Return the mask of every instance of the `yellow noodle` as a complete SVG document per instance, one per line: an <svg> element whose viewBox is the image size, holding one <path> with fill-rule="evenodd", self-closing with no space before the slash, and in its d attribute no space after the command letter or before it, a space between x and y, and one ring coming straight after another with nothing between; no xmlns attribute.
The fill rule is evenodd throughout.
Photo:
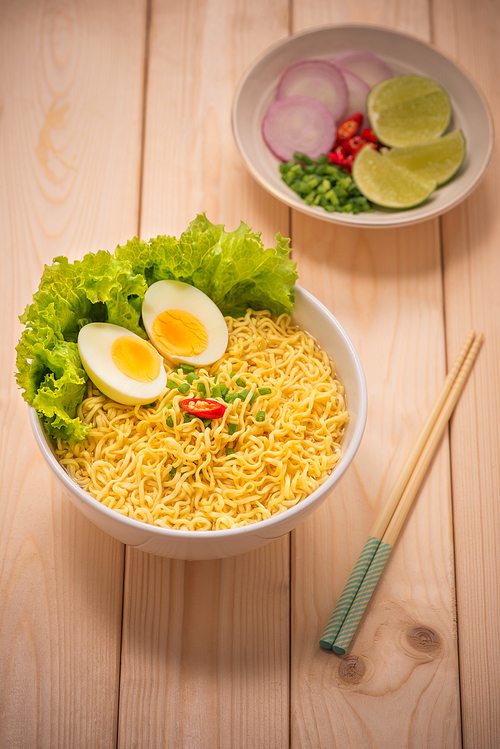
<svg viewBox="0 0 500 749"><path fill-rule="evenodd" d="M180 403L185 397L177 390L165 389L153 407L120 405L104 397L89 383L86 397L80 406L78 414L91 428L84 443L69 446L59 441L56 447L57 458L78 484L105 505L128 517L164 528L191 530L222 530L255 523L283 512L295 505L324 483L341 456L340 442L348 420L344 389L336 376L333 362L308 334L292 325L287 314L274 319L267 312L248 312L242 319L227 318L229 342L225 355L213 365L196 370L199 377L190 390L194 395L197 383L204 383L208 396L217 373L219 383L234 392L242 389L235 382L241 376L249 393L244 400L237 399L229 405L222 419L213 421L207 429L199 418L186 423ZM187 381L183 372L168 373L179 385ZM271 394L259 395L250 402L258 388L271 388ZM262 410L266 419L261 422L254 418ZM236 433L229 435L228 424L236 425ZM167 425L168 416L172 419L173 427Z"/></svg>

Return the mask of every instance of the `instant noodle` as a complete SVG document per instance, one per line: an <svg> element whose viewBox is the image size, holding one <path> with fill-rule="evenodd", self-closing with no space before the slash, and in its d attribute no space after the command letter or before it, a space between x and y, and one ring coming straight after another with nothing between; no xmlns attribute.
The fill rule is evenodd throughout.
<svg viewBox="0 0 500 749"><path fill-rule="evenodd" d="M286 313L274 319L269 312L248 310L243 318L226 317L230 340L225 354L214 364L205 368L181 367L168 373L167 387L150 407L120 405L104 397L89 383L77 415L90 427L84 442L68 445L59 438L55 455L73 479L100 502L128 517L161 527L183 530L220 530L252 524L288 510L324 483L341 456L340 442L349 418L343 386L336 376L334 363L310 335L294 326ZM202 396L226 405L222 418L210 420L198 418L182 408L182 402Z"/></svg>

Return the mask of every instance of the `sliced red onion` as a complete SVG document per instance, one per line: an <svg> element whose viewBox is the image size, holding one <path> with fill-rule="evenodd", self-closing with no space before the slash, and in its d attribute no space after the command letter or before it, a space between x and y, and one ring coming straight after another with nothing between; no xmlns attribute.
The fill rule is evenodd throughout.
<svg viewBox="0 0 500 749"><path fill-rule="evenodd" d="M331 60L332 64L343 70L347 70L355 74L363 80L370 88L380 81L393 76L393 72L382 59L373 53L360 50L352 50L341 53Z"/></svg>
<svg viewBox="0 0 500 749"><path fill-rule="evenodd" d="M347 84L348 97L344 120L356 113L359 112L366 114L366 100L370 87L360 77L348 70L341 70L342 74Z"/></svg>
<svg viewBox="0 0 500 749"><path fill-rule="evenodd" d="M280 99L292 96L304 96L316 99L324 104L331 112L335 120L340 121L345 111L347 100L347 87L343 76L335 66L324 60L306 60L290 66L283 74L278 84L276 99Z"/></svg>
<svg viewBox="0 0 500 749"><path fill-rule="evenodd" d="M263 120L262 131L264 139L271 151L279 158L284 161L292 159L295 152L299 151L315 159L322 154L331 150L336 136L336 122L332 114L323 103L313 98L302 96L290 96L274 102L269 108Z"/></svg>

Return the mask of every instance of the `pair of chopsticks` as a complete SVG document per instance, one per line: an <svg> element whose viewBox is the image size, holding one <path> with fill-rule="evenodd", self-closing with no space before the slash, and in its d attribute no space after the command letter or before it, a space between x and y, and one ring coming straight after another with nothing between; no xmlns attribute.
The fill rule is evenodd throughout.
<svg viewBox="0 0 500 749"><path fill-rule="evenodd" d="M339 654L344 654L356 630L391 552L459 397L476 357L482 341L482 335L470 332L432 407L376 521L348 580L319 643L324 649L330 649Z"/></svg>

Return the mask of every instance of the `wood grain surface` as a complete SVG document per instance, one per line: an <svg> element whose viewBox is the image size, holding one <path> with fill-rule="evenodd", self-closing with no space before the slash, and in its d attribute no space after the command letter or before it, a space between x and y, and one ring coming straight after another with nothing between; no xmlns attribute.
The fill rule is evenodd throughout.
<svg viewBox="0 0 500 749"><path fill-rule="evenodd" d="M233 93L245 69L270 45L294 32L327 23L373 23L412 34L450 55L479 83L497 120L500 110L497 80L500 7L487 0L422 0L369 3L364 0L178 0L4 0L0 5L0 259L2 320L0 339L0 749L157 749L460 749L499 749L500 737L499 533L500 334L499 183L497 155L481 185L465 202L441 218L403 229L360 230L344 228L291 211L256 184L244 167L234 145L230 118ZM14 380L15 348L21 329L18 317L36 289L45 263L62 254L73 260L102 248L110 250L134 235L178 234L203 210L210 220L234 230L243 219L271 245L277 232L290 236L301 284L327 305L347 329L362 360L368 385L369 411L365 436L353 465L329 500L289 535L255 552L220 561L182 562L148 555L118 543L85 520L53 484L32 437L27 412ZM342 658L320 649L317 642L376 516L466 333L474 326L486 339L468 384L351 647Z"/></svg>
<svg viewBox="0 0 500 749"><path fill-rule="evenodd" d="M452 355L462 332L471 323L485 332L485 341L469 385L451 423L451 451L460 664L464 747L500 747L500 681L496 665L500 654L500 552L498 542L500 535L500 514L498 510L500 491L499 451L500 439L500 391L493 375L500 357L500 298L498 292L500 273L498 201L500 197L498 149L483 182L467 201L442 219L445 312L448 356ZM489 103L498 128L500 97L493 72L498 56L498 36L500 32L500 15L498 5L482 2L473 7L465 0L456 3L443 1L434 7L435 42L465 68L481 88Z"/></svg>
<svg viewBox="0 0 500 749"><path fill-rule="evenodd" d="M2 749L116 746L123 583L124 547L89 523L53 485L29 428L27 409L14 382L15 347L21 328L17 319L35 291L44 265L60 254L79 259L86 252L112 246L137 232L143 96L146 4L132 1L124 13L119 2L70 3L49 1L0 4L1 91L0 114L0 200L2 305L1 348L2 399L0 469L2 484L0 511L0 745Z"/></svg>
<svg viewBox="0 0 500 749"><path fill-rule="evenodd" d="M438 220L402 229L368 231L331 227L299 215L293 216L292 241L298 255L300 281L344 321L364 364L369 396L369 410L365 437L354 467L329 502L294 531L292 589L292 674L293 736L298 747L327 746L331 736L337 746L378 747L460 746L457 642L453 572L453 545L447 444L442 446L383 575L347 655L333 663L330 654L317 648L318 641L376 516L414 440L445 375L443 302ZM299 5L294 15L294 30L338 21L335 9L325 4ZM394 27L428 40L429 14L427 3L413 3L411 18L394 18ZM409 634L417 630L427 633L440 644L430 653L417 647ZM366 6L363 22L381 22ZM322 537L322 557L318 560L318 532ZM316 630L314 640L305 634ZM411 712L401 708L413 704Z"/></svg>

